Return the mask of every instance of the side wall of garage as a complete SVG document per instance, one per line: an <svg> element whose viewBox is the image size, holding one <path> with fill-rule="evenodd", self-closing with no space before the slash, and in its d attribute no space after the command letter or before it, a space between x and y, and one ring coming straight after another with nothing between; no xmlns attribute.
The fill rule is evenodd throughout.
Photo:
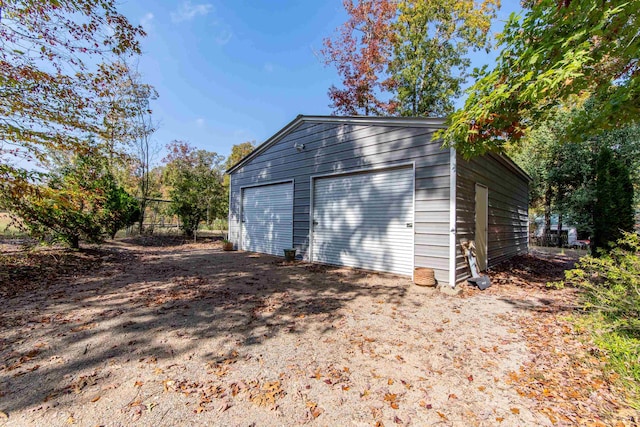
<svg viewBox="0 0 640 427"><path fill-rule="evenodd" d="M380 168L415 163L415 215L414 219L415 241L415 267L434 267L438 281L448 283L449 225L449 150L441 150L439 142L432 142L433 127L409 127L404 122L397 125L370 123L344 123L318 120L314 121L305 120L278 138L275 143L231 173L231 187L229 225L229 238L235 243L239 243L241 226L241 188L292 179L294 183L293 222L293 245L305 260L309 260L309 239L311 188L311 176Z"/></svg>
<svg viewBox="0 0 640 427"><path fill-rule="evenodd" d="M476 183L488 187L488 252L487 262L490 267L517 254L528 252L528 180L508 159L494 154L489 154L466 161L458 154L456 161L457 170L456 181L456 239L458 243L468 240L475 240L475 199ZM469 277L469 272L459 245L456 249L456 280L459 281Z"/></svg>

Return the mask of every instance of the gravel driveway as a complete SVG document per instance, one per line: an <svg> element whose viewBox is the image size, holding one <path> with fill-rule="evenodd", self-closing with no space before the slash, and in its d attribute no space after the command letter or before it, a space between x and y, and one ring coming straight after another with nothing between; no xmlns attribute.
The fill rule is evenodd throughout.
<svg viewBox="0 0 640 427"><path fill-rule="evenodd" d="M513 383L513 373L532 360L523 325L541 303L538 295L524 294L517 301L497 292L473 292L460 296L446 296L431 288L418 287L406 278L302 263L286 264L279 258L240 252L222 252L218 242L158 247L120 241L85 253L84 268L69 268L60 274L38 277L2 297L0 361L0 425L123 425L157 426L192 425L258 426L269 425L473 425L551 425L551 418L537 410L535 398L523 394Z"/></svg>

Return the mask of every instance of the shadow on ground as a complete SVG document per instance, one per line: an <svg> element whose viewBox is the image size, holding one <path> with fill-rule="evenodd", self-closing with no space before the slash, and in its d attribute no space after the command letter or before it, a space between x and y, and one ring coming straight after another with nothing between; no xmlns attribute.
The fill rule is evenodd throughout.
<svg viewBox="0 0 640 427"><path fill-rule="evenodd" d="M249 347L266 342L279 334L302 334L309 328L330 329L341 316L338 311L348 302L362 296L378 298L388 303L402 300L410 283L408 279L393 277L383 285L368 283L368 272L299 263L287 264L280 258L241 252L222 252L217 244L193 245L161 245L133 246L134 242L120 241L104 247L83 252L86 259L77 270L54 274L52 265L44 270L32 270L37 274L51 274L50 278L40 276L28 290L0 296L2 307L12 307L0 315L0 391L0 410L11 412L40 405L67 393L73 393L79 376L108 366L151 358L176 360L193 355L205 359L215 357L223 349L233 347ZM202 342L214 338L218 348L203 348Z"/></svg>

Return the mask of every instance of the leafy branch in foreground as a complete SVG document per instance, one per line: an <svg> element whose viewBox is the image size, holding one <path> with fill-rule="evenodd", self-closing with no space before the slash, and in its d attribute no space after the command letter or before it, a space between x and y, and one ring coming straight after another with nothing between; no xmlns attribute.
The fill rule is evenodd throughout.
<svg viewBox="0 0 640 427"><path fill-rule="evenodd" d="M119 67L113 65L114 57L131 55L140 53L139 40L144 34L141 27L132 26L117 10L115 0L96 2L88 0L29 1L7 0L2 2L0 21L0 160L4 165L0 179L10 183L22 179L21 168L13 165L17 159L45 163L50 149L79 153L86 148L86 136L100 134L100 119L105 112L99 102L111 89L120 72Z"/></svg>
<svg viewBox="0 0 640 427"><path fill-rule="evenodd" d="M578 106L588 97L600 108L578 116L572 125L571 135L582 138L609 129L635 122L640 114L640 65L637 54L640 50L640 1L614 0L598 3L591 0L570 0L559 3L555 0L525 1L528 10L523 17L512 14L500 39L502 50L492 71L481 73L480 78L468 91L469 95L463 108L450 117L448 128L440 133L446 143L454 146L467 158L491 151L503 151L506 143L520 140L527 128L534 127L548 119L558 105Z"/></svg>

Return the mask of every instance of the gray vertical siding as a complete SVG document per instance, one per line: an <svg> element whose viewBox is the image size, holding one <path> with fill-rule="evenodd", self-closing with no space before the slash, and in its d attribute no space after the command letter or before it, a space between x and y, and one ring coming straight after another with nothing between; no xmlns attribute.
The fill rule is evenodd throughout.
<svg viewBox="0 0 640 427"><path fill-rule="evenodd" d="M449 150L441 150L440 143L432 141L433 129L422 127L411 127L401 123L397 126L386 124L358 124L323 122L319 120L302 122L285 134L275 143L231 173L230 221L229 226L230 240L237 243L239 239L240 187L288 179L294 179L294 220L293 240L294 246L305 260L309 258L309 216L311 191L310 186L310 176L390 166L415 162L415 266L434 268L438 281L448 283L449 211ZM293 146L304 143L305 149L299 152Z"/></svg>
<svg viewBox="0 0 640 427"><path fill-rule="evenodd" d="M456 239L458 243L467 240L474 240L475 228L475 184L479 183L488 187L489 210L488 221L488 268L517 254L527 252L528 246L527 224L528 220L528 181L510 167L505 159L493 154L489 154L466 162L459 154L456 159L457 164L456 185ZM456 251L456 276L458 282L469 276L467 267L458 244Z"/></svg>

